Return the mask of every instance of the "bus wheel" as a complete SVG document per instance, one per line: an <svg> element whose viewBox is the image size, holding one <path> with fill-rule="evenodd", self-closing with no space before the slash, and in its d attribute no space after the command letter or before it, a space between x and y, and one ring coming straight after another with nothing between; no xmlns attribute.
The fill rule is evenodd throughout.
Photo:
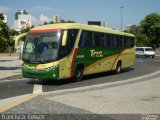
<svg viewBox="0 0 160 120"><path fill-rule="evenodd" d="M81 81L83 77L84 68L82 66L78 66L75 71L74 78L75 81Z"/></svg>
<svg viewBox="0 0 160 120"><path fill-rule="evenodd" d="M121 73L121 69L122 65L120 61L117 63L116 70L117 75L118 74Z"/></svg>

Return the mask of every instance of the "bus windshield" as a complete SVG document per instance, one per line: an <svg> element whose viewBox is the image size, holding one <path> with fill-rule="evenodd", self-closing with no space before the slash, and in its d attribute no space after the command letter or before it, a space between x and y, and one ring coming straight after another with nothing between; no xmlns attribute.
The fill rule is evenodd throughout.
<svg viewBox="0 0 160 120"><path fill-rule="evenodd" d="M57 31L59 32L47 33L30 33L27 37L25 43L22 57L23 61L30 63L45 63L55 61L57 59L59 46L62 36L62 32Z"/></svg>

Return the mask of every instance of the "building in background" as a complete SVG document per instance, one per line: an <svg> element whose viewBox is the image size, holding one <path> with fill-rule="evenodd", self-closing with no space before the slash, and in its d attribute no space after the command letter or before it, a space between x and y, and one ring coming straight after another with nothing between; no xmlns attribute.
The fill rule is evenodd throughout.
<svg viewBox="0 0 160 120"><path fill-rule="evenodd" d="M56 23L60 23L61 18L60 15L54 15L53 18L53 22Z"/></svg>
<svg viewBox="0 0 160 120"><path fill-rule="evenodd" d="M88 25L95 25L103 27L106 27L106 22L98 21L88 21Z"/></svg>
<svg viewBox="0 0 160 120"><path fill-rule="evenodd" d="M14 28L16 31L22 31L20 30L24 29L28 27L31 27L32 26L31 21L31 15L27 14L29 13L24 10L19 10L15 13Z"/></svg>
<svg viewBox="0 0 160 120"><path fill-rule="evenodd" d="M106 27L106 22L101 22L101 27Z"/></svg>

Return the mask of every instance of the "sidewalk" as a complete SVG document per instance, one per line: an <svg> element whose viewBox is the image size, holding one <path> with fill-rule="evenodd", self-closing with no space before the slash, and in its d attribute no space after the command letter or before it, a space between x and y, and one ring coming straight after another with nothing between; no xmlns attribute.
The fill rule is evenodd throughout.
<svg viewBox="0 0 160 120"><path fill-rule="evenodd" d="M96 89L91 88L87 90L81 90L77 92L73 90L67 93L66 91L59 93L59 95L56 93L51 94L43 98L47 100L67 105L73 107L89 111L96 114L141 114L150 113L159 114L160 112L160 93L159 95L160 87L160 76L159 74L157 78L154 78L144 79L137 81L137 80L130 82L123 82L114 86L113 84L109 86L102 86L95 88Z"/></svg>
<svg viewBox="0 0 160 120"><path fill-rule="evenodd" d="M122 85L115 87L106 89L102 89L91 91L82 92L56 96L52 95L51 97L47 97L44 99L49 100L63 104L77 108L84 109L88 111L90 111L97 114L123 114L127 113L131 114L146 113L152 113L159 114L160 108L160 95L159 93L160 89L159 84L160 86L160 78L156 78L156 79L139 83L132 84L126 85Z"/></svg>
<svg viewBox="0 0 160 120"><path fill-rule="evenodd" d="M2 79L16 75L21 75L21 68L22 60L19 60L19 56L15 54L10 56L7 54L0 54L0 79Z"/></svg>

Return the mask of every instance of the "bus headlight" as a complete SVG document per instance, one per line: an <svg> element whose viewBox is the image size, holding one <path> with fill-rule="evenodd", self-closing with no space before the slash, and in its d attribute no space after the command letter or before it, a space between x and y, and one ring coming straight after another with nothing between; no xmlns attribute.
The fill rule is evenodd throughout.
<svg viewBox="0 0 160 120"><path fill-rule="evenodd" d="M44 68L48 71L55 68L60 67L57 65L52 66L47 68Z"/></svg>

